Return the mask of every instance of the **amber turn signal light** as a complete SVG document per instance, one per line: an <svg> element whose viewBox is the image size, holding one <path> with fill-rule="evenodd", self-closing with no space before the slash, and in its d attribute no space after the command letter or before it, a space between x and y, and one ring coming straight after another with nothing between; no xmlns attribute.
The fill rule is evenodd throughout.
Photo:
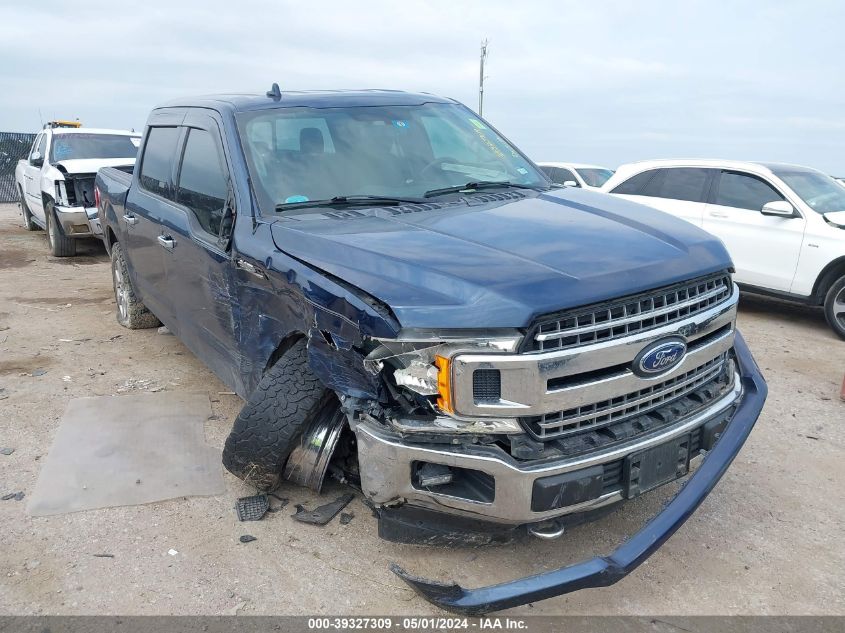
<svg viewBox="0 0 845 633"><path fill-rule="evenodd" d="M454 413L452 398L451 375L451 364L448 358L437 355L435 357L435 365L438 369L438 376L437 383L439 396L437 400L437 405L440 410L446 413Z"/></svg>

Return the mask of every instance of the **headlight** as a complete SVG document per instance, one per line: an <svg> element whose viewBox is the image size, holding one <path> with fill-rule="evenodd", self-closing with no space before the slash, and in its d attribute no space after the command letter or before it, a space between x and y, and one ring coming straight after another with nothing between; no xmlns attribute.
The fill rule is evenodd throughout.
<svg viewBox="0 0 845 633"><path fill-rule="evenodd" d="M56 193L56 200L59 205L65 206L68 204L67 195L66 184L64 180L60 180L55 183Z"/></svg>
<svg viewBox="0 0 845 633"><path fill-rule="evenodd" d="M451 379L451 358L459 352L475 352L484 351L511 352L517 350L522 334L513 330L488 330L451 332L447 331L412 331L404 330L397 339L381 339L378 346L367 356L366 361L371 370L380 371L390 367L396 385L428 398L436 397L435 404L442 413L454 414Z"/></svg>

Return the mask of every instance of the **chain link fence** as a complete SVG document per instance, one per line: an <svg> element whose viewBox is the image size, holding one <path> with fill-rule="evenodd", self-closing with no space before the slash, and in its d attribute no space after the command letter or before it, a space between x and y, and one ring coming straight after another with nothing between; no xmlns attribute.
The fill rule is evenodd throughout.
<svg viewBox="0 0 845 633"><path fill-rule="evenodd" d="M26 133L0 132L0 202L15 202L19 200L15 179L15 170L18 160L27 158L36 134Z"/></svg>

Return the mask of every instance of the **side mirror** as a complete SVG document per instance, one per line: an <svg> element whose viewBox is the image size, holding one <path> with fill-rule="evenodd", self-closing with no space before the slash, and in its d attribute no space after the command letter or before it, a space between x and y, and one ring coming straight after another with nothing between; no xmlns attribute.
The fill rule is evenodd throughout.
<svg viewBox="0 0 845 633"><path fill-rule="evenodd" d="M835 212L828 212L823 215L824 219L830 224L836 226L836 227L845 229L845 211L837 211Z"/></svg>
<svg viewBox="0 0 845 633"><path fill-rule="evenodd" d="M792 205L786 201L780 200L778 201L774 201L767 203L762 207L761 212L763 215L784 217L794 217L795 211Z"/></svg>
<svg viewBox="0 0 845 633"><path fill-rule="evenodd" d="M577 182L573 180L568 180L563 183L563 186L568 187L579 187L579 186Z"/></svg>
<svg viewBox="0 0 845 633"><path fill-rule="evenodd" d="M40 153L36 151L32 156L30 160L31 164L38 167L42 166L44 161L44 157Z"/></svg>

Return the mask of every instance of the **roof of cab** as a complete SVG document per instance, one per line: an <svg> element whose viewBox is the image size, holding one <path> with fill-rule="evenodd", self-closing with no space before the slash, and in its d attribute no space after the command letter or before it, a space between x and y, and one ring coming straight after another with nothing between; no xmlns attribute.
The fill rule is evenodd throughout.
<svg viewBox="0 0 845 633"><path fill-rule="evenodd" d="M60 127L58 128L48 128L47 131L51 132L53 136L84 134L103 134L112 135L141 136L140 132L118 129L92 128L81 127L79 128L68 128Z"/></svg>
<svg viewBox="0 0 845 633"><path fill-rule="evenodd" d="M780 170L815 172L813 168L794 164L753 161L725 160L720 159L654 159L637 161L620 166L619 171L632 171L639 172L650 168L667 167L693 167L731 169L743 170L743 169L767 171L772 172Z"/></svg>
<svg viewBox="0 0 845 633"><path fill-rule="evenodd" d="M581 163L565 162L545 161L535 163L539 166L560 167L578 169L610 169L600 165Z"/></svg>
<svg viewBox="0 0 845 633"><path fill-rule="evenodd" d="M214 109L226 109L234 111L243 111L292 107L308 107L317 108L398 105L419 105L425 103L455 103L454 100L426 93L413 93L396 90L367 89L369 90L350 90L286 91L281 93L281 100L276 100L265 94L250 94L246 93L207 95L175 99L160 105L156 108L177 107L206 107Z"/></svg>

